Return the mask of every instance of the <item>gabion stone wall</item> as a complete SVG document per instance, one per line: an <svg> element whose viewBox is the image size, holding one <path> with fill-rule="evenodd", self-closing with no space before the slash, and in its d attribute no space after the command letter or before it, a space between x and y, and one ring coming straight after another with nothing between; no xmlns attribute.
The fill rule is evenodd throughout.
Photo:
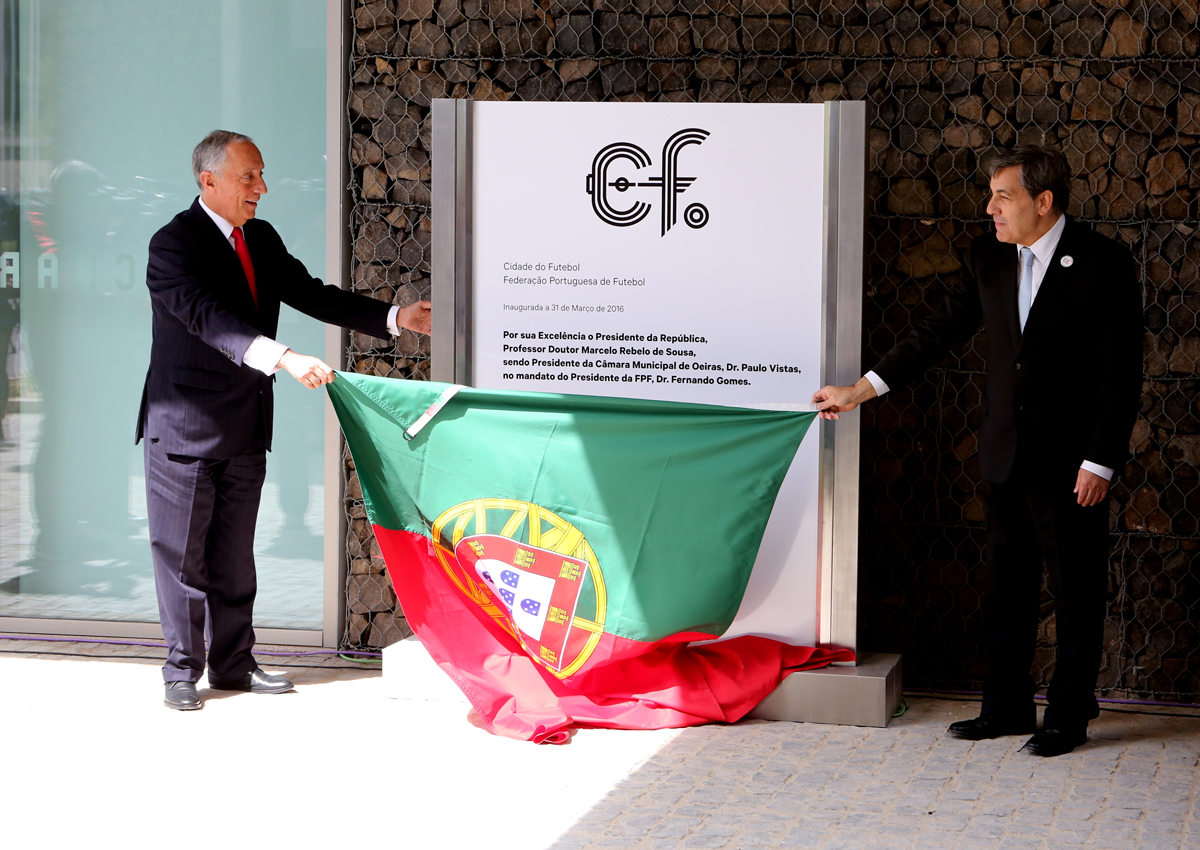
<svg viewBox="0 0 1200 850"><path fill-rule="evenodd" d="M1108 655L1100 686L1113 693L1185 700L1200 698L1200 587L1193 564L1200 561L1200 247L1195 238L1200 183L1200 0L404 0L355 1L347 118L353 131L355 287L402 303L429 292L430 99L791 102L854 99L869 103L868 222L864 363L868 366L935 306L959 275L959 251L987 227L981 160L996 147L1021 142L1051 143L1065 150L1075 174L1071 213L1130 246L1140 261L1146 302L1145 390L1130 462L1113 488ZM860 629L865 649L903 651L909 684L969 689L978 685L983 532L975 446L984 346L979 336L916 384L866 408L863 419ZM350 471L350 645L380 646L405 632L364 520ZM403 338L393 350L356 337L348 353L356 370L421 378L428 372L426 341ZM1053 619L1046 619L1038 662L1043 680L1053 666Z"/></svg>

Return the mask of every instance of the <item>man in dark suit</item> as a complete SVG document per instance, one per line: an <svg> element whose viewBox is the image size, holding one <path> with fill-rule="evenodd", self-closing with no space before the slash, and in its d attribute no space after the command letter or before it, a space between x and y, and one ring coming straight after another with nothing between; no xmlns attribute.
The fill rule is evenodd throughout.
<svg viewBox="0 0 1200 850"><path fill-rule="evenodd" d="M1125 461L1141 388L1142 301L1131 251L1064 215L1069 199L1070 170L1063 154L1046 148L1018 147L993 159L989 169L991 198L987 208L997 232L976 238L965 253L961 279L939 307L852 387L826 387L813 395L823 418L835 419L868 399L911 381L983 326L987 332L987 376L979 443L992 586L985 602L984 652L989 664L980 717L950 725L951 735L972 740L1035 732L1024 748L1039 756L1067 753L1086 740L1087 723L1100 713L1094 689L1100 666L1108 563L1108 488L1113 474ZM1048 571L1055 602L1057 657L1041 731L1037 731L1032 667L1043 564Z"/></svg>
<svg viewBox="0 0 1200 850"><path fill-rule="evenodd" d="M152 355L138 419L137 440L144 438L149 529L161 621L169 652L163 668L166 706L181 710L201 708L195 684L207 668L211 688L274 694L292 689L291 681L262 671L254 660L252 619L256 585L253 542L267 451L271 448L274 373L282 368L310 389L333 380L333 370L318 358L300 354L275 339L281 302L320 320L384 339L404 328L424 334L430 331L430 303L421 301L402 309L316 281L288 251L273 227L255 217L259 200L266 191L261 153L247 136L214 130L194 150L191 163L201 196L151 238L147 276L153 315ZM204 643L206 623L210 634L207 658Z"/></svg>

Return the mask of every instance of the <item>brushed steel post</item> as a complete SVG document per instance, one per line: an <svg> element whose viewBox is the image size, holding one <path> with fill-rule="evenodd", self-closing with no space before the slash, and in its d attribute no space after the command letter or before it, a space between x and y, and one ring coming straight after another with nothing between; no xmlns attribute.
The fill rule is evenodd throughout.
<svg viewBox="0 0 1200 850"><path fill-rule="evenodd" d="M472 244L471 163L472 157L471 134L472 102L463 100L437 99L433 101L432 202L433 219L431 285L433 324L431 377L437 381L470 384L473 349L471 338L472 287Z"/></svg>
<svg viewBox="0 0 1200 850"><path fill-rule="evenodd" d="M849 385L861 377L861 335L865 209L866 125L865 102L826 103L826 158L824 234L823 344L822 383ZM856 410L836 421L821 421L820 544L819 634L821 643L857 650L857 567L860 413Z"/></svg>
<svg viewBox="0 0 1200 850"><path fill-rule="evenodd" d="M325 278L328 283L345 287L350 275L349 198L349 127L345 111L348 86L349 41L347 31L349 0L327 0L326 113L326 261ZM323 595L321 640L323 647L339 647L345 626L346 542L347 520L344 504L341 429L331 404L326 400L324 408L324 496ZM344 369L347 333L338 327L325 325L325 361L338 369Z"/></svg>

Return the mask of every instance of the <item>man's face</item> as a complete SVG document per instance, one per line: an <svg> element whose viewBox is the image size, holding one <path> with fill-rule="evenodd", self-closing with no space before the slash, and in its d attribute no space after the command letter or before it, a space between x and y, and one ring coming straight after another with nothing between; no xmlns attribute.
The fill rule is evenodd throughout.
<svg viewBox="0 0 1200 850"><path fill-rule="evenodd" d="M234 142L227 147L225 162L219 173L201 172L201 179L203 200L210 209L238 228L255 217L258 199L268 191L262 175L264 164L258 148L250 142Z"/></svg>
<svg viewBox="0 0 1200 850"><path fill-rule="evenodd" d="M1057 219L1057 215L1051 215L1053 207L1053 194L1046 190L1035 198L1021 185L1021 171L1019 165L998 170L990 182L991 195L986 211L994 219L997 241L1029 246L1045 234Z"/></svg>

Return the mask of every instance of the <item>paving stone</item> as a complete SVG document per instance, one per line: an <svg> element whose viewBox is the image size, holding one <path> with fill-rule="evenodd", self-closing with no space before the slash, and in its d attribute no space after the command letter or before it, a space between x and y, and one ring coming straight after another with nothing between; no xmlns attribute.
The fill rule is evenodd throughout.
<svg viewBox="0 0 1200 850"><path fill-rule="evenodd" d="M1143 815L1143 810L1130 808L1118 807L1112 807L1103 812L1102 817L1105 820L1136 821L1140 819Z"/></svg>
<svg viewBox="0 0 1200 850"><path fill-rule="evenodd" d="M702 823L702 819L697 817L671 817L655 825L649 832L650 836L656 838L684 838L697 826Z"/></svg>
<svg viewBox="0 0 1200 850"><path fill-rule="evenodd" d="M945 796L949 799L955 800L972 801L978 800L981 794L981 790L955 789L951 789Z"/></svg>
<svg viewBox="0 0 1200 850"><path fill-rule="evenodd" d="M1032 805L1024 804L1013 816L1014 822L1019 824L1043 826L1049 825L1054 816L1055 812L1053 807L1042 805Z"/></svg>
<svg viewBox="0 0 1200 850"><path fill-rule="evenodd" d="M779 846L783 848L809 848L817 846L821 839L822 834L822 830L808 828L798 828L791 831L783 840Z"/></svg>
<svg viewBox="0 0 1200 850"><path fill-rule="evenodd" d="M994 850L996 843L994 838L978 837L968 836L953 836L951 847L955 850L973 850L978 847L981 850Z"/></svg>
<svg viewBox="0 0 1200 850"><path fill-rule="evenodd" d="M1118 842L1125 841L1137 841L1141 832L1136 823L1133 826L1120 828L1109 825L1105 825L1101 827L1101 834L1106 841Z"/></svg>
<svg viewBox="0 0 1200 850"><path fill-rule="evenodd" d="M1171 840L1177 844L1183 836L1183 824L1174 823L1151 820L1147 820L1141 827L1141 834L1142 840L1153 838L1155 840Z"/></svg>
<svg viewBox="0 0 1200 850"><path fill-rule="evenodd" d="M1010 818L1016 810L1015 805L997 805L989 803L983 808L978 808L975 812L976 817L988 817L1002 819Z"/></svg>
<svg viewBox="0 0 1200 850"><path fill-rule="evenodd" d="M970 824L969 829L969 833L983 838L997 838L1003 835L1007 827L1005 823L999 821L991 822L973 820Z"/></svg>
<svg viewBox="0 0 1200 850"><path fill-rule="evenodd" d="M964 816L940 816L933 819L932 829L943 832L952 832L957 833L965 829L968 823L968 818Z"/></svg>
<svg viewBox="0 0 1200 850"><path fill-rule="evenodd" d="M1091 837L1091 830L1052 829L1046 833L1045 838L1050 847L1082 845Z"/></svg>
<svg viewBox="0 0 1200 850"><path fill-rule="evenodd" d="M1030 837L1010 835L1005 835L1001 839L998 845L999 850L1026 850L1026 848L1040 848L1044 846L1043 841L1035 837Z"/></svg>
<svg viewBox="0 0 1200 850"><path fill-rule="evenodd" d="M891 835L914 837L920 833L920 821L913 819L898 819L893 816L893 820L890 821L887 826L887 833Z"/></svg>

